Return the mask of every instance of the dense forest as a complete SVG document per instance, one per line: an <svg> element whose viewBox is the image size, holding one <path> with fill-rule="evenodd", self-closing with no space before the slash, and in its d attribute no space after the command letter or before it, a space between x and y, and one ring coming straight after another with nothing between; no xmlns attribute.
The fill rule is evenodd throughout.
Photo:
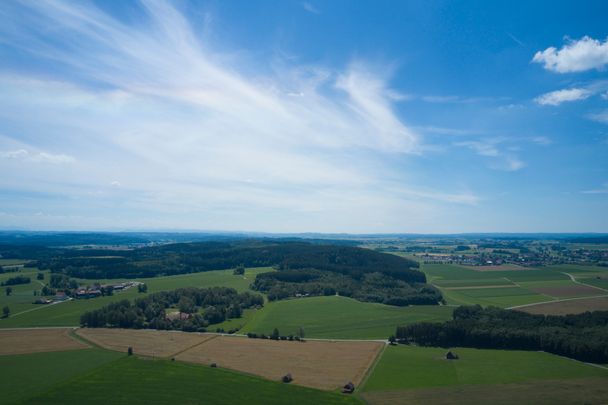
<svg viewBox="0 0 608 405"><path fill-rule="evenodd" d="M418 263L407 259L366 249L351 246L314 244L310 243L255 240L257 241L213 242L174 244L141 248L133 250L65 250L56 255L48 255L47 251L32 264L41 269L48 269L55 273L62 273L74 277L94 279L115 278L132 278L189 273L234 268L239 266L254 267L275 266L280 269L306 269L310 268L344 274L358 279L367 273L378 272L409 283L426 283L424 273L416 270Z"/></svg>
<svg viewBox="0 0 608 405"><path fill-rule="evenodd" d="M221 287L211 288L184 288L166 292L159 292L135 300L132 304L128 299L113 303L97 310L86 312L81 317L81 325L85 327L109 327L193 331L204 332L209 325L220 323L227 319L237 318L241 317L243 309L263 306L265 299L260 295L247 292L239 293L234 289ZM167 310L174 307L174 311Z"/></svg>
<svg viewBox="0 0 608 405"><path fill-rule="evenodd" d="M497 349L540 350L588 362L601 363L608 363L608 311L588 312L576 315L554 316L535 315L492 307L484 309L480 306L467 306L456 308L452 320L442 323L418 323L396 328L396 338L403 343L414 343L426 346L455 347L453 346Z"/></svg>
<svg viewBox="0 0 608 405"><path fill-rule="evenodd" d="M427 284L414 282L408 283L404 281L379 272L370 272L362 275L355 273L354 275L321 271L314 269L290 270L258 274L252 286L253 289L267 293L269 301L298 296L339 295L353 298L362 301L383 303L389 305L403 306L410 305L435 305L442 300L441 293L435 288Z"/></svg>

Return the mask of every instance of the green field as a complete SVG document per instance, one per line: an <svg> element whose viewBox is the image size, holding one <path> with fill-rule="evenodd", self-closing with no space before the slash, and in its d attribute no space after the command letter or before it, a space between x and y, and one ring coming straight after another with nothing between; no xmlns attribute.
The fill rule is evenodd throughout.
<svg viewBox="0 0 608 405"><path fill-rule="evenodd" d="M459 360L448 361L444 359L445 349L399 345L387 347L383 355L363 388L364 391L376 391L397 390L475 384L498 384L513 383L531 380L548 380L593 377L603 377L608 379L608 370L595 367L568 359L546 353L536 352L468 349L462 348L452 349L460 356Z"/></svg>
<svg viewBox="0 0 608 405"><path fill-rule="evenodd" d="M271 333L274 328L278 328L282 335L296 334L300 326L304 328L307 337L316 338L385 339L395 333L396 326L421 321L443 321L451 318L453 308L444 306L422 306L396 307L373 303L365 303L344 297L330 296L326 297L314 297L273 302L267 304L264 309L255 313L251 320L241 332Z"/></svg>
<svg viewBox="0 0 608 405"><path fill-rule="evenodd" d="M220 369L215 369L203 366L163 360L146 360L123 356L119 359L109 363L90 372L48 389L30 392L34 394L19 404L71 404L84 403L88 405L103 404L125 405L150 404L231 404L250 403L283 405L288 403L297 404L359 404L359 400L355 397L275 382ZM53 363L54 368L61 367L61 360ZM27 379L28 385L37 385L31 379Z"/></svg>
<svg viewBox="0 0 608 405"><path fill-rule="evenodd" d="M2 370L0 381L0 403L7 404L12 404L38 394L42 393L63 382L73 379L107 363L124 356L120 353L97 349L86 349L69 351L27 354L8 356L0 356L0 370Z"/></svg>
<svg viewBox="0 0 608 405"><path fill-rule="evenodd" d="M99 308L112 302L124 299L132 299L143 296L135 288L122 292L118 292L111 296L92 299L74 300L53 305L34 305L33 289L42 287L35 281L36 271L31 274L24 272L10 274L29 274L32 278L32 284L13 287L14 292L12 296L8 297L4 294L0 297L0 308L8 304L13 315L9 318L0 320L0 328L13 327L58 326L75 326L79 325L81 313ZM270 268L247 269L244 277L233 275L232 270L213 271L173 276L142 279L136 279L145 282L148 286L148 293L185 287L204 287L221 286L232 287L240 291L245 291L258 273L273 270ZM91 283L98 280L80 280L85 283ZM102 284L109 280L101 280ZM119 282L119 280L111 280L111 282ZM22 311L30 311L24 313L18 314Z"/></svg>

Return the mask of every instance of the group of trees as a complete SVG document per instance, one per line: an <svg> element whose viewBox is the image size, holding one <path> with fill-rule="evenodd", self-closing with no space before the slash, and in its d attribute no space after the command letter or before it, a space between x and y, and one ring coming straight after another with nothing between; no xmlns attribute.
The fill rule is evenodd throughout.
<svg viewBox="0 0 608 405"><path fill-rule="evenodd" d="M207 326L222 322L227 319L241 317L243 308L262 307L265 299L260 295L247 292L239 293L234 289L221 287L206 288L184 288L166 292L158 292L136 300L132 303L126 300L110 304L100 309L84 313L81 317L81 326L91 327L148 328L152 329L194 331L205 331ZM167 316L168 308L177 308L179 312L178 316Z"/></svg>
<svg viewBox="0 0 608 405"><path fill-rule="evenodd" d="M362 301L383 303L389 305L403 306L410 305L435 305L442 300L441 293L435 288L427 284L419 283L408 283L404 281L379 272L367 273L358 278L343 274L317 270L318 269L301 269L297 270L280 270L276 272L261 273L257 275L252 288L266 293L270 301L278 300L298 296L320 296L339 295L353 298Z"/></svg>
<svg viewBox="0 0 608 405"><path fill-rule="evenodd" d="M420 345L449 347L456 346L481 348L527 350L540 350L588 362L601 363L608 363L608 311L588 312L576 315L554 316L535 315L492 307L484 309L478 305L460 307L455 310L452 320L441 323L418 323L396 328L396 338L403 343L415 343Z"/></svg>
<svg viewBox="0 0 608 405"><path fill-rule="evenodd" d="M8 279L0 283L0 286L10 286L14 285L27 284L31 282L31 278L24 276L17 276Z"/></svg>

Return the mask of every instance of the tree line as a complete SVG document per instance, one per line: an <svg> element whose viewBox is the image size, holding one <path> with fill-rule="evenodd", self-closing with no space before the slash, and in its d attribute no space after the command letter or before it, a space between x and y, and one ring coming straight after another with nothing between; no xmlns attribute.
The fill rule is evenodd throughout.
<svg viewBox="0 0 608 405"><path fill-rule="evenodd" d="M133 301L123 300L83 314L80 321L83 327L112 327L140 329L144 328L166 330L176 330L205 332L208 325L220 323L228 319L241 317L243 309L263 306L264 300L261 295L248 292L238 293L234 288L218 287L210 288L183 288L172 291L157 292ZM169 313L169 308L174 308L178 315L171 317Z"/></svg>
<svg viewBox="0 0 608 405"><path fill-rule="evenodd" d="M396 339L402 343L414 343L425 346L455 347L453 346L494 349L540 350L587 362L600 363L608 363L608 311L595 311L574 315L554 316L536 315L493 307L483 308L477 305L459 307L454 311L453 319L442 323L417 323L399 327L396 331Z"/></svg>
<svg viewBox="0 0 608 405"><path fill-rule="evenodd" d="M18 276L10 278L0 283L0 286L9 286L14 285L27 284L31 282L31 281L30 277L24 276Z"/></svg>
<svg viewBox="0 0 608 405"><path fill-rule="evenodd" d="M315 269L301 269L297 270L282 270L258 274L251 287L255 290L265 292L271 301L300 296L325 296L338 295L348 297L367 302L375 302L398 306L417 305L435 305L442 301L441 293L435 287L421 283L408 283L404 281L379 272L367 273L358 278L343 274L323 271Z"/></svg>

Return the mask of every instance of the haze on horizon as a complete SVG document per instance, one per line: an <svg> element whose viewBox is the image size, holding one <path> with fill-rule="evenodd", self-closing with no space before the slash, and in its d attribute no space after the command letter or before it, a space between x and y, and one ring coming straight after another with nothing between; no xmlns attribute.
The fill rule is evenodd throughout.
<svg viewBox="0 0 608 405"><path fill-rule="evenodd" d="M205 1L76 2L50 1L0 1L0 229L65 230L198 230L353 233L572 232L608 232L608 54L608 3L599 0L556 5L552 2L435 2Z"/></svg>

